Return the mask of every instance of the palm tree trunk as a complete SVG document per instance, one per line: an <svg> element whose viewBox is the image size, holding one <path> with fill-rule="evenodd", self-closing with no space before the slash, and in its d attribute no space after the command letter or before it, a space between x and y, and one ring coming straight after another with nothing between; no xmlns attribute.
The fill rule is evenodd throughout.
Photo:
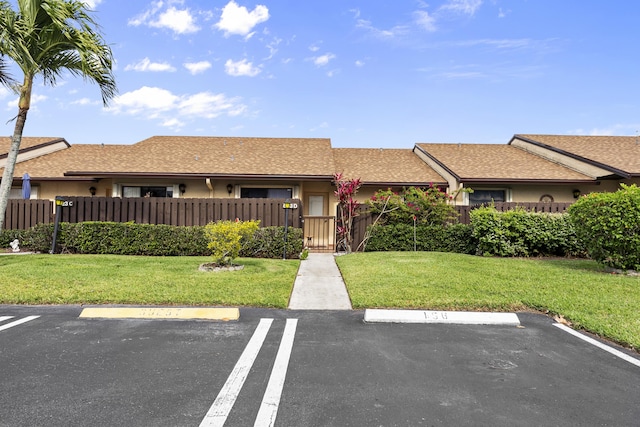
<svg viewBox="0 0 640 427"><path fill-rule="evenodd" d="M25 76L24 83L20 90L19 111L14 129L10 148L0 184L0 230L3 229L6 210L8 203L9 196L13 181L13 177L21 142L23 132L30 104L32 84L33 80L33 76Z"/></svg>

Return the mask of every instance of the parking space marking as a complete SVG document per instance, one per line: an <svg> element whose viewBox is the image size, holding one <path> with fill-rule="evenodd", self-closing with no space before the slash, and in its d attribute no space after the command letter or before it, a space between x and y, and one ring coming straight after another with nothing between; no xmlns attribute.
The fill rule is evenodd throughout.
<svg viewBox="0 0 640 427"><path fill-rule="evenodd" d="M24 318L20 319L14 321L0 326L0 331L2 331L10 328L30 321L40 317L39 315L35 315L31 316L28 316ZM2 316L5 317L12 318L12 316Z"/></svg>
<svg viewBox="0 0 640 427"><path fill-rule="evenodd" d="M261 319L253 335L221 390L207 413L201 423L199 427L208 427L223 426L230 412L245 381L271 326L273 319Z"/></svg>
<svg viewBox="0 0 640 427"><path fill-rule="evenodd" d="M2 322L9 319L13 318L15 316L0 316L0 322Z"/></svg>
<svg viewBox="0 0 640 427"><path fill-rule="evenodd" d="M558 323L554 323L553 325L558 328L572 335L616 356L636 366L640 367L640 360L632 357L622 352L604 344L594 339L580 333L570 328L565 325Z"/></svg>
<svg viewBox="0 0 640 427"><path fill-rule="evenodd" d="M270 427L274 426L276 417L285 380L293 345L298 319L287 319L283 335L267 387L255 422L254 427Z"/></svg>

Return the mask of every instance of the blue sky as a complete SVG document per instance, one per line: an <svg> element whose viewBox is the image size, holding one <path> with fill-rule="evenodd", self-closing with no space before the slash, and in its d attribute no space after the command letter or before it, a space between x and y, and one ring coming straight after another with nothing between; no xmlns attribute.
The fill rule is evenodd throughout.
<svg viewBox="0 0 640 427"><path fill-rule="evenodd" d="M334 147L411 148L418 142L507 143L514 133L634 135L640 128L640 63L638 59L640 2L568 0L395 0L251 1L171 0L154 1L92 0L88 2L116 59L115 73L119 94L106 109L102 105L98 87L71 76L52 88L37 81L24 135L65 137L70 143L130 144L155 135L184 135L331 138ZM13 122L5 123L17 114L17 97L2 87L0 100L5 136L13 132Z"/></svg>

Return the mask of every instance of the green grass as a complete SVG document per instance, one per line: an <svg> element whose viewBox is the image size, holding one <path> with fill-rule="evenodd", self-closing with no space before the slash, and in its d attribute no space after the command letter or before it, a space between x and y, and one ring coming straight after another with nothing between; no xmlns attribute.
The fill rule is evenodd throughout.
<svg viewBox="0 0 640 427"><path fill-rule="evenodd" d="M449 253L421 252L378 252L374 253L358 253L336 258L355 308L409 308L413 309L519 311L532 309L564 317L576 327L584 329L634 348L640 348L640 277L607 274L595 262L585 260L488 258Z"/></svg>
<svg viewBox="0 0 640 427"><path fill-rule="evenodd" d="M142 257L107 255L25 255L21 256L0 256L0 303L9 304L110 304L187 305L217 305L286 308L300 261L292 260L240 259L235 262L245 266L242 271L222 272L202 272L198 270L200 264L211 261L210 257Z"/></svg>

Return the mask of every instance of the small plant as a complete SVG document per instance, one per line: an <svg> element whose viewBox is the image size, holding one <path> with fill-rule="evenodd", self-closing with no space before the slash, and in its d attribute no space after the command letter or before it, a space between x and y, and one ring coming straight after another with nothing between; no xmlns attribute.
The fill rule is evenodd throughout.
<svg viewBox="0 0 640 427"><path fill-rule="evenodd" d="M306 260L308 258L309 254L309 249L305 247L302 251L299 256L300 260Z"/></svg>
<svg viewBox="0 0 640 427"><path fill-rule="evenodd" d="M209 240L208 247L212 252L212 256L215 263L221 266L229 266L233 265L233 260L238 257L241 250L243 241L250 239L258 229L259 221L254 220L248 221L231 221L227 220L209 223L205 228L205 234Z"/></svg>

